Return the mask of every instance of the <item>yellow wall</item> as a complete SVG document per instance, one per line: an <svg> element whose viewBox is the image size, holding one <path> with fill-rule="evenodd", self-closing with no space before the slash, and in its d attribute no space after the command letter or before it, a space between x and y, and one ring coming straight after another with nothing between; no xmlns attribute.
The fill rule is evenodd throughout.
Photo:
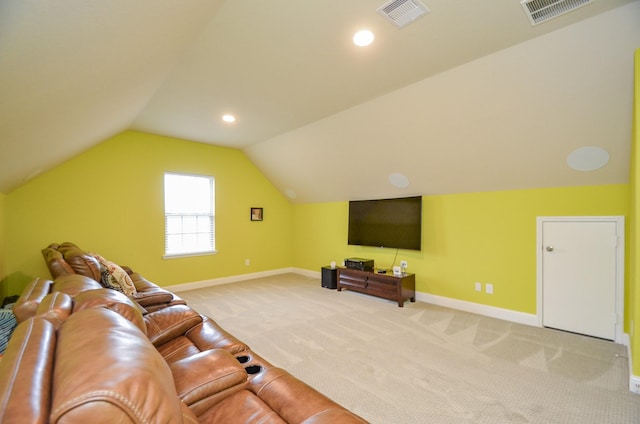
<svg viewBox="0 0 640 424"><path fill-rule="evenodd" d="M635 77L634 100L631 156L630 175L630 231L631 236L629 242L628 270L629 274L628 300L629 308L628 315L633 323L629 328L631 338L630 342L633 370L633 375L640 376L640 334L638 328L640 324L640 298L640 269L638 265L640 258L640 251L638 227L640 223L640 206L638 202L640 198L640 173L637 169L640 165L640 48L635 52Z"/></svg>
<svg viewBox="0 0 640 424"><path fill-rule="evenodd" d="M0 301L9 294L7 289L8 283L5 282L5 277L6 247L5 220L5 195L2 193L0 193Z"/></svg>
<svg viewBox="0 0 640 424"><path fill-rule="evenodd" d="M291 266L291 230L292 206L239 150L130 131L108 140L7 194L5 200L7 225L6 232L11 248L7 253L7 270L11 290L18 291L35 276L49 276L39 251L51 242L73 241L85 249L100 253L107 258L131 267L147 278L161 285L169 285L274 269ZM216 255L164 260L163 175L165 171L210 175L216 178ZM264 222L250 222L250 207L264 207ZM250 259L250 266L245 266L245 259Z"/></svg>
<svg viewBox="0 0 640 424"><path fill-rule="evenodd" d="M628 185L607 185L603 186L562 188L434 196L423 196L423 247L421 252L399 250L396 262L407 259L410 272L416 273L417 291L533 314L536 314L536 216L628 215ZM345 258L354 256L375 259L376 266L389 267L393 265L396 249L347 246L348 202L294 205L294 264L298 267L316 271L335 260L339 265ZM475 281L494 284L494 295L476 292L474 286Z"/></svg>
<svg viewBox="0 0 640 424"><path fill-rule="evenodd" d="M640 258L635 229L639 212L635 201L640 185L636 171L639 137L635 124L631 185L613 185L429 196L423 198L423 249L419 252L382 249L346 245L348 202L291 205L239 150L130 131L118 135L6 194L0 194L0 279L4 295L18 294L26 283L36 276L49 276L39 251L51 242L73 241L114 261L128 265L159 285L170 285L294 266L314 271L331 262L354 256L372 258L378 266L389 267L396 261L408 260L410 272L416 273L418 291L532 314L536 313L536 216L600 215L629 215L627 235L630 256L625 300L625 330L629 331L631 319L640 325L640 307L634 304L640 285L640 278L635 265ZM165 171L213 175L216 180L216 255L163 260L163 175ZM636 374L640 374L640 337L632 336L632 350ZM264 207L264 222L250 222L249 207ZM494 296L474 291L475 281L494 284ZM250 259L251 265L245 267L245 259Z"/></svg>

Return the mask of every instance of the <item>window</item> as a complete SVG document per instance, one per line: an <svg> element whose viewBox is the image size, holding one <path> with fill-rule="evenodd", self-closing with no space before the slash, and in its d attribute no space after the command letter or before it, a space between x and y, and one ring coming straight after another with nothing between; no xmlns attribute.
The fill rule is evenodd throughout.
<svg viewBox="0 0 640 424"><path fill-rule="evenodd" d="M165 256L173 256L208 253L215 252L215 184L214 177L170 173L164 173L165 214Z"/></svg>

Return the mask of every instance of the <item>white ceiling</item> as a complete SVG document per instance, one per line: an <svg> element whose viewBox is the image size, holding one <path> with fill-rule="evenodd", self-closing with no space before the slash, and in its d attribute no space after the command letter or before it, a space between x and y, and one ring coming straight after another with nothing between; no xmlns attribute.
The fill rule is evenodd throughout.
<svg viewBox="0 0 640 424"><path fill-rule="evenodd" d="M385 1L355 0L226 0L136 0L3 0L0 4L0 191L7 193L35 175L124 130L131 129L242 149L276 186L298 203L421 194L434 194L628 182L634 50L640 46L640 0L600 0L535 27L531 26L518 0L422 0L432 11L400 31L375 12ZM566 164L567 155L582 146L600 146L609 152L610 163L595 172L572 171ZM377 35L371 47L357 48L350 40L355 31L367 27ZM397 172L407 176L410 186L400 189L388 183L389 174ZM224 124L219 117L228 112L238 116L235 125Z"/></svg>

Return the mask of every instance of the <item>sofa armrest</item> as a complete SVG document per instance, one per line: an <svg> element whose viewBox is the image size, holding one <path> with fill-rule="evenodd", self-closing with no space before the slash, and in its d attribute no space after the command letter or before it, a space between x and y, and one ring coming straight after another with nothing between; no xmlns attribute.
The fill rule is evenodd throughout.
<svg viewBox="0 0 640 424"><path fill-rule="evenodd" d="M236 391L243 389L247 379L247 372L230 352L218 349L205 351L177 361L170 365L179 397L198 415L217 403L223 398Z"/></svg>
<svg viewBox="0 0 640 424"><path fill-rule="evenodd" d="M157 288L150 288L143 291L138 291L131 297L142 306L146 308L146 307L163 304L169 304L173 299L173 295L169 292L165 290L155 287Z"/></svg>
<svg viewBox="0 0 640 424"><path fill-rule="evenodd" d="M287 422L310 424L357 423L363 424L367 422L346 409L282 369L278 368L267 368L261 375L254 378L252 388L258 397L273 409Z"/></svg>
<svg viewBox="0 0 640 424"><path fill-rule="evenodd" d="M171 292L142 277L139 273L134 272L129 275L136 288L137 293L133 295L133 299L148 310L151 311L177 304L185 304L187 303Z"/></svg>
<svg viewBox="0 0 640 424"><path fill-rule="evenodd" d="M202 323L202 316L186 305L174 305L149 313L143 317L147 328L147 337L155 346L159 346L177 337L185 335L189 330Z"/></svg>
<svg viewBox="0 0 640 424"><path fill-rule="evenodd" d="M46 279L36 278L29 283L25 288L13 308L14 314L18 323L20 323L35 315L39 305L46 295L50 293L53 283L51 280Z"/></svg>
<svg viewBox="0 0 640 424"><path fill-rule="evenodd" d="M232 335L225 330L211 318L204 316L202 324L190 330L186 335L197 348L202 351L212 349L223 349L235 354L248 350L249 346Z"/></svg>

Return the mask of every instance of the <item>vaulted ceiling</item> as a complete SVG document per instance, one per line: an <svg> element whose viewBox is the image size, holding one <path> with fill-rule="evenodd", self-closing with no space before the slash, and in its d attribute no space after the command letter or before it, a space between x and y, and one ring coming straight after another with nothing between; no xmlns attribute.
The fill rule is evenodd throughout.
<svg viewBox="0 0 640 424"><path fill-rule="evenodd" d="M599 0L538 25L531 25L518 0L421 0L431 11L400 30L375 11L386 1L354 0L191 0L185 1L127 0L3 0L0 4L0 192L7 193L34 176L127 129L241 149L293 203L563 186L624 183L628 181L633 79L633 51L640 46L640 0ZM582 147L602 148L610 160L596 171L573 170L567 163L568 154ZM375 41L368 47L355 47L350 38L362 27L374 31ZM220 120L224 113L233 113L238 119L231 125ZM578 159L590 161L594 148Z"/></svg>

